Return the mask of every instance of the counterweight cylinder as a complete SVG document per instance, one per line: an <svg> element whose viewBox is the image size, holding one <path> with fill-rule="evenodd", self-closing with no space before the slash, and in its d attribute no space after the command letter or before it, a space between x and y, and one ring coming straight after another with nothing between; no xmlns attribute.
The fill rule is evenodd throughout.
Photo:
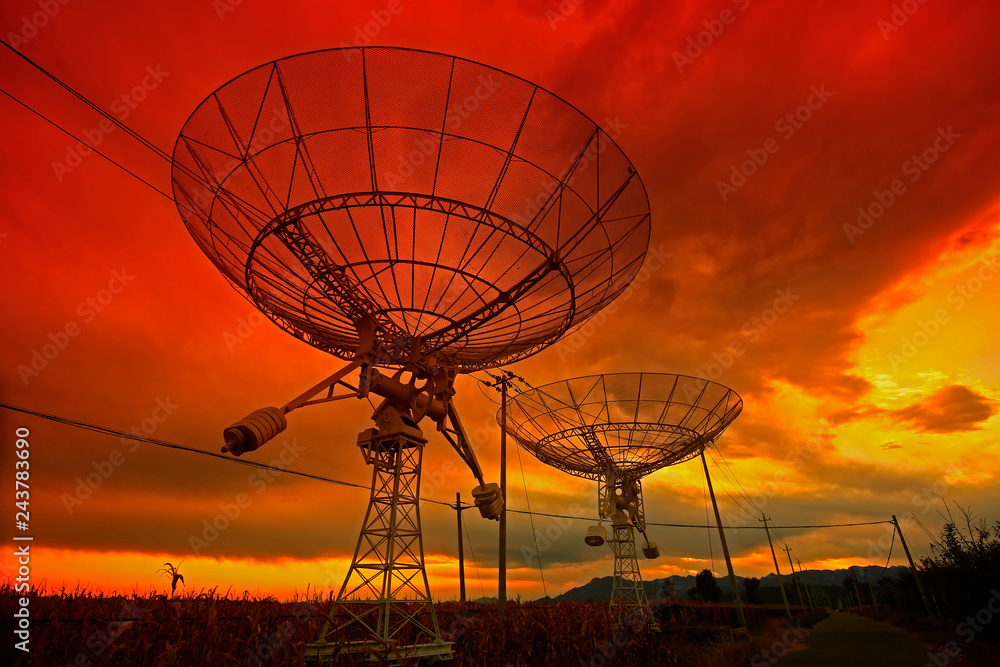
<svg viewBox="0 0 1000 667"><path fill-rule="evenodd" d="M229 452L236 456L255 450L287 428L287 422L282 411L275 407L268 407L254 411L244 418L224 430L223 434L226 444L221 448L223 453Z"/></svg>

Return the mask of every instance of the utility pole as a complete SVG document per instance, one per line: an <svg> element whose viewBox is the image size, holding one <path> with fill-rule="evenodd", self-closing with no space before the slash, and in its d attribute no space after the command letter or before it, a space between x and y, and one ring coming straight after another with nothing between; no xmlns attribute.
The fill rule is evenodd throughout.
<svg viewBox="0 0 1000 667"><path fill-rule="evenodd" d="M500 485L503 508L499 520L499 570L498 593L498 611L501 618L505 615L506 603L506 572L507 550L507 467L506 456L507 452L506 433L507 385L506 380L501 383L501 421L500 426L501 430L500 473Z"/></svg>
<svg viewBox="0 0 1000 667"><path fill-rule="evenodd" d="M790 554L790 546L786 545L784 549L788 558L792 575L793 581L795 584L800 607L805 605L802 594L798 579L795 574L794 566Z"/></svg>
<svg viewBox="0 0 1000 667"><path fill-rule="evenodd" d="M503 507L499 519L498 576L498 614L503 618L506 607L507 531L507 466L506 462L507 454L506 423L508 387L515 379L524 383L523 379L506 370L500 370L498 375L487 373L495 381L491 383L482 383L501 392L500 427L501 431L500 464L500 490L503 501Z"/></svg>
<svg viewBox="0 0 1000 667"><path fill-rule="evenodd" d="M859 609L863 609L864 603L862 598L860 595L860 583L857 578L853 571L853 565L849 570L850 576L853 583L853 593Z"/></svg>
<svg viewBox="0 0 1000 667"><path fill-rule="evenodd" d="M804 576L810 596L812 597L812 604L814 609L824 606L820 600L820 593L822 592L816 584L816 581L811 574L807 572ZM799 561L799 572L802 573L802 561Z"/></svg>
<svg viewBox="0 0 1000 667"><path fill-rule="evenodd" d="M804 576L802 564L800 559L795 559L799 567L799 573L803 579L803 585L806 591L807 598L809 603L810 609L815 609L815 606L813 597L813 593L810 589L810 581Z"/></svg>
<svg viewBox="0 0 1000 667"><path fill-rule="evenodd" d="M737 583L730 556L722 523L721 518L704 454L704 450L702 450L701 455L707 482L709 493L711 497L716 519L723 551L728 571L729 578L734 597L735 608L738 622L741 628L746 629L748 628Z"/></svg>
<svg viewBox="0 0 1000 667"><path fill-rule="evenodd" d="M783 585L782 578L769 532L766 515L762 514L762 519L769 544L770 549L775 567L781 594L788 618L791 619L792 617L786 594Z"/></svg>
<svg viewBox="0 0 1000 667"><path fill-rule="evenodd" d="M866 578L870 592L873 611L877 613L878 609L877 602L873 585L870 577L868 565L865 569Z"/></svg>
<svg viewBox="0 0 1000 667"><path fill-rule="evenodd" d="M462 517L462 508L460 493L456 493L456 506L458 521L457 520L458 534L458 551L459 569L460 591L460 597L459 601L463 603L466 601L465 574L464 559L464 549Z"/></svg>
<svg viewBox="0 0 1000 667"><path fill-rule="evenodd" d="M910 566L914 574L915 580L929 618L935 619L930 602L922 583L919 572L917 570L898 522L896 516L892 514L892 520L898 533Z"/></svg>

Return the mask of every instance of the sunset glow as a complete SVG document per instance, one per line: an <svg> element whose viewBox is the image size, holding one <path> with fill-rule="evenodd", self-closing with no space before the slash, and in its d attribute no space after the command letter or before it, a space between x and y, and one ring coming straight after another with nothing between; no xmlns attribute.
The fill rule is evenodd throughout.
<svg viewBox="0 0 1000 667"><path fill-rule="evenodd" d="M478 61L529 80L565 99L600 126L618 127L615 141L636 168L649 195L652 231L644 269L611 307L549 348L509 368L536 386L580 375L646 371L701 376L731 387L744 399L743 411L708 456L737 575L759 577L775 571L759 510L779 527L778 563L787 574L786 542L806 569L906 562L897 540L890 556L885 524L838 528L779 528L883 521L897 514L916 558L931 553L925 529L938 533L948 501L991 520L1000 518L1000 416L1000 188L997 177L1000 119L1000 4L984 1L919 4L915 13L894 17L894 2L765 3L745 0L698 2L438 2L292 3L180 2L165 6L70 2L36 27L37 1L12 0L0 9L3 38L169 154L190 113L222 83L265 62L305 51L369 44L423 49ZM227 283L187 232L174 203L4 96L0 175L6 197L0 236L2 347L0 402L217 453L223 428L257 408L283 404L344 364L282 332ZM54 589L88 586L107 592L169 590L159 567L180 562L187 593L208 589L291 598L314 592L336 595L351 561L367 502L367 489L334 485L86 431L1 409L3 493L13 498L15 428L31 429L32 582ZM546 466L508 442L508 506L553 516L509 515L508 596L551 596L612 573L611 550L588 548L582 537L597 515L597 485ZM656 472L644 481L646 516L662 557L640 562L644 579L725 569L699 459ZM354 443L371 422L370 403L351 399L295 411L281 436L244 458L368 487L372 477ZM2 49L2 88L169 194L170 164L121 132L7 49ZM458 532L454 494L468 504L477 481L428 421L423 483L422 517L429 583L435 599L458 598ZM495 393L479 373L458 378L456 404L489 481L498 481L500 441ZM470 598L497 595L497 525L464 511L466 586ZM16 561L3 556L0 577L13 578Z"/></svg>

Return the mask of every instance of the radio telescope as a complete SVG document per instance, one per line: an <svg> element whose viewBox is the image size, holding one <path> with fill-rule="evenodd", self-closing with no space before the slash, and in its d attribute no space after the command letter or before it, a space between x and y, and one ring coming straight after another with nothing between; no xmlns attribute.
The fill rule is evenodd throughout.
<svg viewBox="0 0 1000 667"><path fill-rule="evenodd" d="M628 159L601 128L559 97L518 77L472 61L418 50L368 47L310 52L267 63L230 80L199 105L183 127L173 152L173 190L183 222L208 258L264 315L293 336L346 362L339 370L284 405L257 410L224 431L225 450L237 456L254 450L286 428L286 414L302 406L373 394L383 399L357 443L373 471L369 504L350 570L334 606L349 618L338 625L334 614L306 656L321 663L343 653L367 653L369 660L407 662L422 656L450 657L451 645L441 639L425 571L418 502L422 452L427 441L418 423L428 417L480 482L472 494L484 518L498 518L503 505L497 484L488 484L463 430L454 399L457 375L519 360L541 350L603 308L627 287L641 266L648 245L649 211L645 188Z"/></svg>
<svg viewBox="0 0 1000 667"><path fill-rule="evenodd" d="M621 373L574 378L523 391L508 399L507 432L540 461L573 475L598 481L599 524L589 527L584 541L591 546L603 546L608 533L602 522L610 520L614 536L608 541L615 558L611 606L620 613L632 609L644 615L648 606L635 549L635 530L643 536L643 555L650 560L659 556L658 546L647 538L641 478L666 466L676 465L699 455L720 436L742 410L742 399L731 389L704 379L664 373Z"/></svg>

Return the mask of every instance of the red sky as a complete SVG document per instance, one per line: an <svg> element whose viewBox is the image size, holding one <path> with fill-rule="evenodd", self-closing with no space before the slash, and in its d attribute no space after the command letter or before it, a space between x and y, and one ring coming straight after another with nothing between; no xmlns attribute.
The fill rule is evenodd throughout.
<svg viewBox="0 0 1000 667"><path fill-rule="evenodd" d="M635 165L649 193L653 227L646 269L610 315L512 369L536 385L582 374L642 370L709 376L741 393L745 410L718 445L742 483L779 525L880 520L912 512L933 532L941 526L942 495L992 520L1000 516L997 400L1000 393L997 257L1000 223L996 157L1000 136L1000 58L994 45L1000 10L995 3L763 2L563 2L471 3L424 1L352 3L349 8L296 2L67 3L49 18L37 3L14 0L0 8L3 38L83 93L168 152L191 111L220 84L260 64L295 53L354 44L375 13L371 43L425 49L468 58L521 76L567 99L596 122L615 121L623 128L617 142ZM255 312L198 250L171 202L98 156L72 157L74 141L4 97L0 174L6 196L0 231L1 401L124 430L157 416L155 437L216 451L221 429L257 407L283 403L334 370L339 363L266 323L246 327ZM155 569L181 559L188 585L276 593L340 585L362 518L367 493L285 476L262 484L252 470L197 456L116 440L0 410L4 494L12 495L14 430L30 427L34 575L52 585L88 583L110 590L165 586ZM267 463L283 454L290 467L366 484L370 475L354 445L357 432L369 426L367 403L349 402L292 413L286 437L249 456ZM2 87L74 132L99 137L101 149L164 191L169 189L169 164L117 131L103 134L99 117L8 51L3 53ZM588 549L582 539L587 523L536 518L550 594L611 573L610 551ZM781 531L807 568L886 561L876 528ZM644 486L649 521L705 523L701 469L693 462L651 475ZM594 485L548 469L521 452L532 509L549 513L594 515ZM653 528L663 557L640 563L646 578L724 567L705 530ZM456 596L455 513L429 504L422 513L434 595ZM499 432L489 403L470 378L461 378L458 401L490 479L497 478ZM426 457L424 497L450 501L459 490L467 500L474 481L444 441L433 435ZM510 594L541 595L528 519L516 514L510 520ZM495 592L496 525L469 514L467 519L484 592ZM738 575L770 573L766 540L757 531L735 531L730 540ZM196 556L189 540L242 492L253 499L228 528ZM22 373L35 353L66 330L75 333L36 376ZM88 473L112 470L80 505L64 501ZM723 514L738 512L733 485L713 466ZM516 457L511 449L510 506L526 506ZM905 528L917 554L930 552L922 530ZM132 109L120 99L145 81ZM469 591L481 593L472 567Z"/></svg>

